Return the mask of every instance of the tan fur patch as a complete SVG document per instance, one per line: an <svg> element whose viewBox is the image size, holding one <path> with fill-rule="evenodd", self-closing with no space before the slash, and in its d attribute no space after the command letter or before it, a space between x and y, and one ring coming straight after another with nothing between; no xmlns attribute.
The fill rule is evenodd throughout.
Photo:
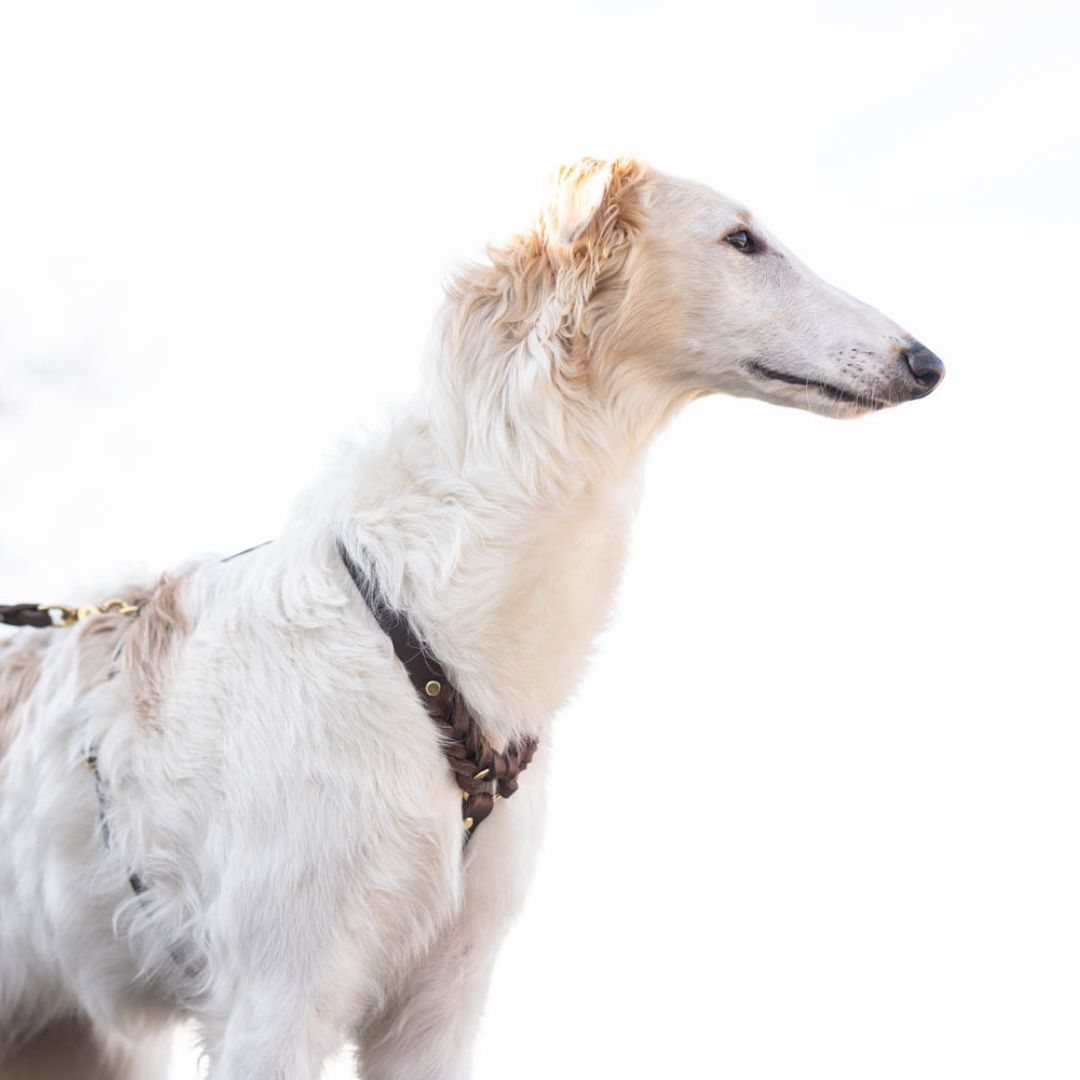
<svg viewBox="0 0 1080 1080"><path fill-rule="evenodd" d="M0 759L4 756L18 732L25 711L23 707L33 693L40 674L45 638L28 637L0 645Z"/></svg>
<svg viewBox="0 0 1080 1080"><path fill-rule="evenodd" d="M77 686L81 695L108 679L118 663L118 652L120 643L128 628L129 616L109 613L88 619L77 627L78 642L77 659Z"/></svg>
<svg viewBox="0 0 1080 1080"><path fill-rule="evenodd" d="M185 580L183 576L173 579L162 576L153 591L146 597L137 615L128 617L130 626L122 645L121 664L128 679L137 720L146 729L155 728L170 673L177 639L188 632L189 626L180 601L180 593Z"/></svg>
<svg viewBox="0 0 1080 1080"><path fill-rule="evenodd" d="M552 203L542 212L535 228L504 245L488 247L489 266L470 266L447 290L454 311L449 327L448 352L473 380L498 375L499 360L526 341L542 317L551 321L546 335L562 344L568 364L554 374L567 394L581 393L587 373L582 357L591 351L590 333L594 320L585 319L589 306L602 300L604 313L617 308L631 239L644 223L645 213L639 194L652 172L644 164L625 158L610 163L587 159L559 171Z"/></svg>

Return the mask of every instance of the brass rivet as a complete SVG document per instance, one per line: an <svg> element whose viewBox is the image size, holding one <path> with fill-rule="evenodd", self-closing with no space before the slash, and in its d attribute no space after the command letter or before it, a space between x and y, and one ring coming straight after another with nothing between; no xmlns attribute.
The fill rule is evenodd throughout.
<svg viewBox="0 0 1080 1080"><path fill-rule="evenodd" d="M425 691L428 696L436 697L441 691L442 687L440 682L436 680L429 680L425 686Z"/></svg>
<svg viewBox="0 0 1080 1080"><path fill-rule="evenodd" d="M468 792L463 789L461 793L463 801L467 801L470 796Z"/></svg>
<svg viewBox="0 0 1080 1080"><path fill-rule="evenodd" d="M490 768L486 768L475 774L474 779L477 780L482 780L488 776L490 771Z"/></svg>
<svg viewBox="0 0 1080 1080"><path fill-rule="evenodd" d="M463 825L466 830L471 830L474 824L474 820L471 816L464 819Z"/></svg>

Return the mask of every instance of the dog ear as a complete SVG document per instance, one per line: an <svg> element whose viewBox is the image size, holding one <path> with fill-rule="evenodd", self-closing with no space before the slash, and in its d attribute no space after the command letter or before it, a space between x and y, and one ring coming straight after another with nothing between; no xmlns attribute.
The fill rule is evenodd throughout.
<svg viewBox="0 0 1080 1080"><path fill-rule="evenodd" d="M586 157L575 164L561 167L554 179L553 189L543 216L545 236L550 249L572 249L583 241L599 238L613 226L625 210L625 193L645 171L638 162L625 158L606 161Z"/></svg>
<svg viewBox="0 0 1080 1080"><path fill-rule="evenodd" d="M608 160L586 159L560 169L534 226L505 244L488 247L490 266L479 264L464 271L447 289L452 308L450 351L455 357L490 357L493 346L518 345L537 329L538 320L544 317L545 334L568 341L576 334L586 306L624 266L632 237L644 224L646 208L642 187L652 171L631 158Z"/></svg>
<svg viewBox="0 0 1080 1080"><path fill-rule="evenodd" d="M548 239L558 245L571 246L583 236L600 211L612 176L613 163L587 158L571 165L561 167L553 180L553 189L545 214L545 224Z"/></svg>

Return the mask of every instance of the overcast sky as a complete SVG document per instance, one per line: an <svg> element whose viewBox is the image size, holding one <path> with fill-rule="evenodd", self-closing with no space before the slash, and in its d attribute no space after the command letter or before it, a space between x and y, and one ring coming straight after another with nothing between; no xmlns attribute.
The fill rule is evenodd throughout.
<svg viewBox="0 0 1080 1080"><path fill-rule="evenodd" d="M416 384L420 346L452 265L531 221L548 172L580 154L632 153L745 200L811 267L894 318L944 357L949 377L932 399L848 424L732 399L696 403L657 444L619 608L576 701L558 718L550 826L531 900L499 962L475 1077L713 1077L737 1080L1063 1080L1080 1076L1080 613L1076 403L1080 388L1076 335L1080 7L1065 2L439 4L39 2L2 5L0 34L0 599L88 599L110 580L266 540L341 439L370 428ZM192 1057L179 1051L171 1080L197 1076Z"/></svg>

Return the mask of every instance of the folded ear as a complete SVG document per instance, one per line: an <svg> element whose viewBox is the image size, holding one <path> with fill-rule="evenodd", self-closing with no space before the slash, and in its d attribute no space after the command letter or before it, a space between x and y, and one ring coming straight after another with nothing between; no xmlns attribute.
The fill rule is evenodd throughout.
<svg viewBox="0 0 1080 1080"><path fill-rule="evenodd" d="M548 204L545 223L549 238L562 245L571 245L583 236L601 208L612 176L612 163L595 159L587 158L571 165L561 167L554 179L552 196Z"/></svg>
<svg viewBox="0 0 1080 1080"><path fill-rule="evenodd" d="M554 179L553 190L544 214L545 233L549 244L570 247L591 236L597 237L605 232L622 210L621 199L627 188L644 173L644 168L638 162L625 158L606 161L586 157L575 164L561 167Z"/></svg>

